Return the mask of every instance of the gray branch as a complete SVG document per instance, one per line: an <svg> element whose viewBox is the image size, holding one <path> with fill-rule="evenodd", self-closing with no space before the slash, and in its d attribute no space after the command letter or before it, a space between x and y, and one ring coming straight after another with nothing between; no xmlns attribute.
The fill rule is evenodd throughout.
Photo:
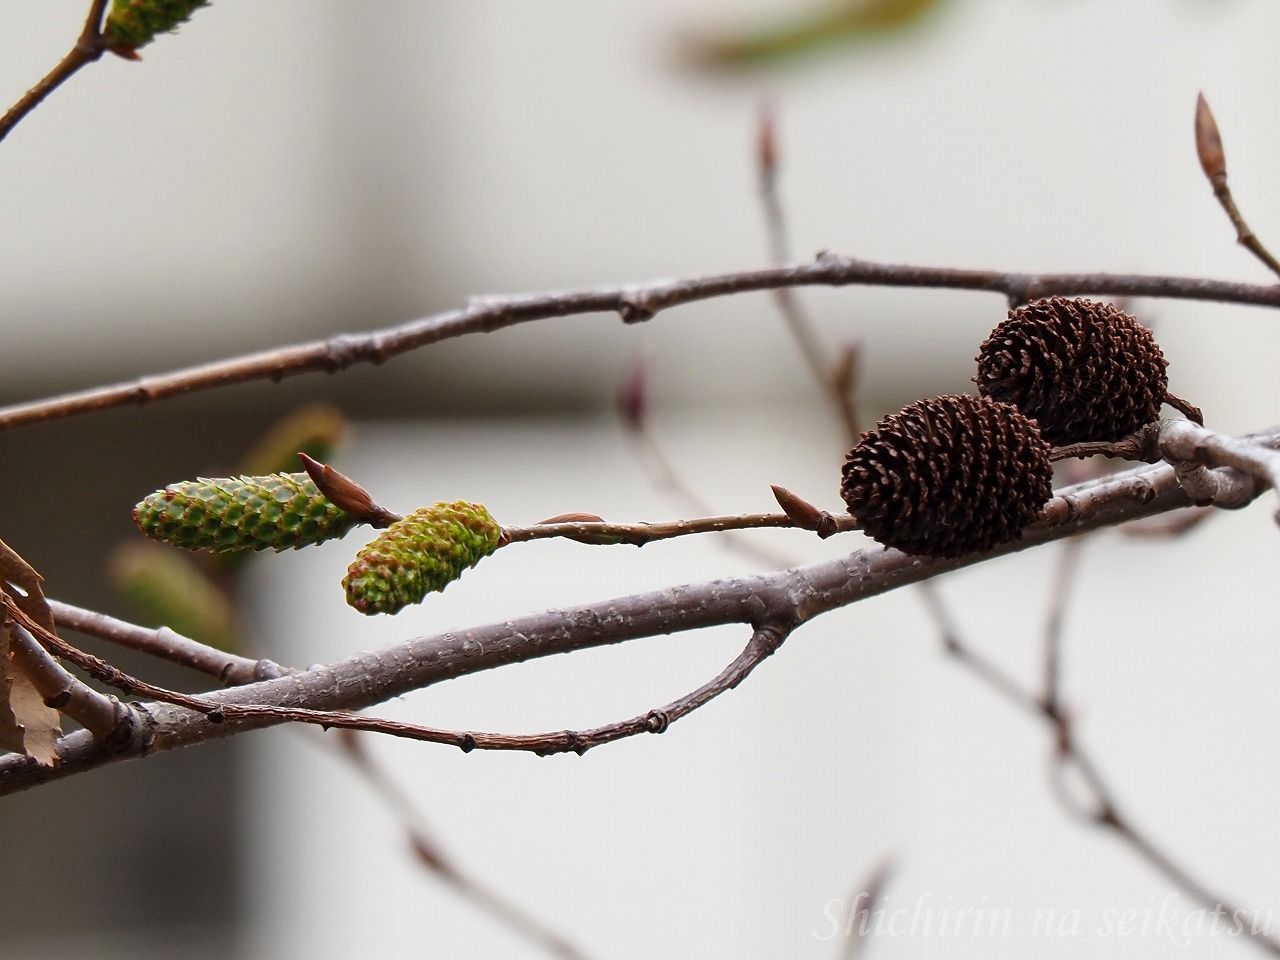
<svg viewBox="0 0 1280 960"><path fill-rule="evenodd" d="M824 613L960 567L1099 528L1187 507L1191 502L1177 482L1173 466L1147 466L1066 488L1047 504L1044 519L1029 529L1022 540L985 554L942 560L917 557L875 546L846 556L770 574L713 581L622 597L574 609L548 611L474 629L412 639L382 651L358 654L333 664L275 679L205 694L207 701L326 710L356 710L450 679L550 655L728 623L800 625ZM280 722L279 718L228 716L221 724L191 710L167 704L140 704L150 729L128 752L112 753L81 731L60 741L61 764L46 769L19 755L0 757L0 796L128 758L202 743ZM1216 469L1219 493L1234 506L1264 488L1251 477L1228 467ZM1249 439L1271 447L1280 443L1280 427Z"/></svg>

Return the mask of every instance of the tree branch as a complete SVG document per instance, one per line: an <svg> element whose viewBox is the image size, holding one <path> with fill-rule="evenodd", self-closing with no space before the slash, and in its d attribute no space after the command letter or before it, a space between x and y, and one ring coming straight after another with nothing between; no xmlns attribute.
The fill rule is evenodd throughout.
<svg viewBox="0 0 1280 960"><path fill-rule="evenodd" d="M255 660L226 652L181 635L166 627L152 628L141 627L98 612L55 600L49 600L48 604L57 625L204 673L231 687L278 677L294 672L269 660Z"/></svg>
<svg viewBox="0 0 1280 960"><path fill-rule="evenodd" d="M9 631L10 655L19 666L48 706L54 708L82 725L100 743L105 743L112 749L126 749L142 724L133 710L120 703L115 697L108 697L92 689L62 667L23 625L7 619L3 626ZM22 613L7 595L0 595L6 609Z"/></svg>
<svg viewBox="0 0 1280 960"><path fill-rule="evenodd" d="M395 356L443 340L549 318L594 313L618 313L626 323L648 320L664 309L698 301L757 291L813 285L836 286L854 285L957 289L1000 293L1013 303L1048 295L1086 294L1184 299L1280 307L1280 285L1262 285L1174 276L1098 273L1040 274L911 266L870 262L823 252L815 261L796 265L576 292L479 299L470 306L362 334L345 334L198 365L100 387L0 408L0 430L137 404L259 379L279 379L309 372L335 373L359 362L381 363Z"/></svg>
<svg viewBox="0 0 1280 960"><path fill-rule="evenodd" d="M639 547L651 542L690 535L768 528L798 529L796 522L787 513L730 515L661 522L617 523L587 521L547 522L528 527L503 527L503 542L511 543L553 538L563 538L592 543L622 543ZM853 517L845 515L835 519L833 532L847 532L859 529Z"/></svg>
<svg viewBox="0 0 1280 960"><path fill-rule="evenodd" d="M798 625L831 610L962 567L1097 528L1182 508L1189 500L1176 482L1173 468L1164 464L1135 469L1064 489L1045 506L1044 519L1027 530L1022 540L983 554L951 559L928 559L881 548L858 551L844 557L771 574L693 584L619 598L574 609L548 611L473 629L413 639L379 652L358 654L334 664L255 684L204 694L200 705L244 706L251 715L236 716L228 709L223 723L213 723L197 710L159 703L143 705L151 723L147 754L201 743L283 721L270 708L331 711L357 709L453 678L545 656L726 623L789 623ZM98 747L90 736L72 734L59 742L61 763L50 770L16 754L0 758L0 795L92 769L121 758ZM1258 442L1280 444L1279 428L1254 438Z"/></svg>
<svg viewBox="0 0 1280 960"><path fill-rule="evenodd" d="M101 58L106 50L101 31L101 27L108 0L93 0L80 35L72 48L52 70L18 100L0 119L0 142L4 139L18 123L39 106L43 100L85 66Z"/></svg>
<svg viewBox="0 0 1280 960"><path fill-rule="evenodd" d="M1202 93L1197 98L1195 121L1195 141L1199 160L1216 198L1236 231L1237 242L1248 250L1273 273L1280 277L1280 263L1268 250L1248 225L1238 207L1229 186L1224 152L1218 126L1209 106Z"/></svg>

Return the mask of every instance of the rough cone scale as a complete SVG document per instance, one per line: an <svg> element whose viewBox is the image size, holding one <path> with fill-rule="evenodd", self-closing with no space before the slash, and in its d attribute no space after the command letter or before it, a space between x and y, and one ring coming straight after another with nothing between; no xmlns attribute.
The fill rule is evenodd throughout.
<svg viewBox="0 0 1280 960"><path fill-rule="evenodd" d="M1056 297L1032 301L1011 311L979 349L977 384L980 394L1012 404L1037 422L1044 437L1053 444L1119 440L1156 420L1167 393L1167 362L1147 327L1114 305L1083 299Z"/></svg>
<svg viewBox="0 0 1280 960"><path fill-rule="evenodd" d="M358 521L327 500L304 472L251 477L200 479L174 484L152 494L136 505L132 514L139 529L149 537L187 549L211 549L218 552L252 550L300 548L344 535Z"/></svg>
<svg viewBox="0 0 1280 960"><path fill-rule="evenodd" d="M879 421L848 454L843 470L842 497L863 531L880 543L917 555L952 557L983 550L1020 538L1023 529L1036 520L1052 494L1052 469L1049 446L1034 423L1010 405L982 397L951 395L918 401Z"/></svg>
<svg viewBox="0 0 1280 960"><path fill-rule="evenodd" d="M359 552L343 581L348 604L363 614L396 613L405 606L421 602L427 593L440 591L498 547L502 530L483 505L458 501L424 507L394 523Z"/></svg>

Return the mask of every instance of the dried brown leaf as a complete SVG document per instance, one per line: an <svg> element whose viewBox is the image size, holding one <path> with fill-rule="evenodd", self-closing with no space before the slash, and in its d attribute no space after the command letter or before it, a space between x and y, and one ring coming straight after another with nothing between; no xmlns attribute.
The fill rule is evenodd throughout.
<svg viewBox="0 0 1280 960"><path fill-rule="evenodd" d="M53 766L57 761L56 742L61 735L60 718L57 711L47 706L29 678L17 667L9 648L9 618L0 607L0 697L0 747L30 756L43 766ZM43 593L41 575L0 539L0 589L10 597L18 608L35 622L51 632L55 632L53 617Z"/></svg>

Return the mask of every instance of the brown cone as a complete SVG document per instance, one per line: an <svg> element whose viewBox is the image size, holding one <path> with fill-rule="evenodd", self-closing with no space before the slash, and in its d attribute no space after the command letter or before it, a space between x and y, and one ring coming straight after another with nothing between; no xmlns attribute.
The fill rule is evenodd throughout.
<svg viewBox="0 0 1280 960"><path fill-rule="evenodd" d="M1157 419L1167 392L1167 362L1148 329L1114 305L1082 299L1056 297L1033 301L1010 312L1008 318L996 327L980 349L976 382L980 394L1012 404L1038 423L1044 438L1056 445L1088 441L1119 440Z"/></svg>
<svg viewBox="0 0 1280 960"><path fill-rule="evenodd" d="M951 558L1020 538L1022 530L1036 519L1052 494L1050 448L1035 425L1012 406L981 397L952 395L918 401L879 421L848 454L843 470L842 496L863 531L881 543L912 554Z"/></svg>

